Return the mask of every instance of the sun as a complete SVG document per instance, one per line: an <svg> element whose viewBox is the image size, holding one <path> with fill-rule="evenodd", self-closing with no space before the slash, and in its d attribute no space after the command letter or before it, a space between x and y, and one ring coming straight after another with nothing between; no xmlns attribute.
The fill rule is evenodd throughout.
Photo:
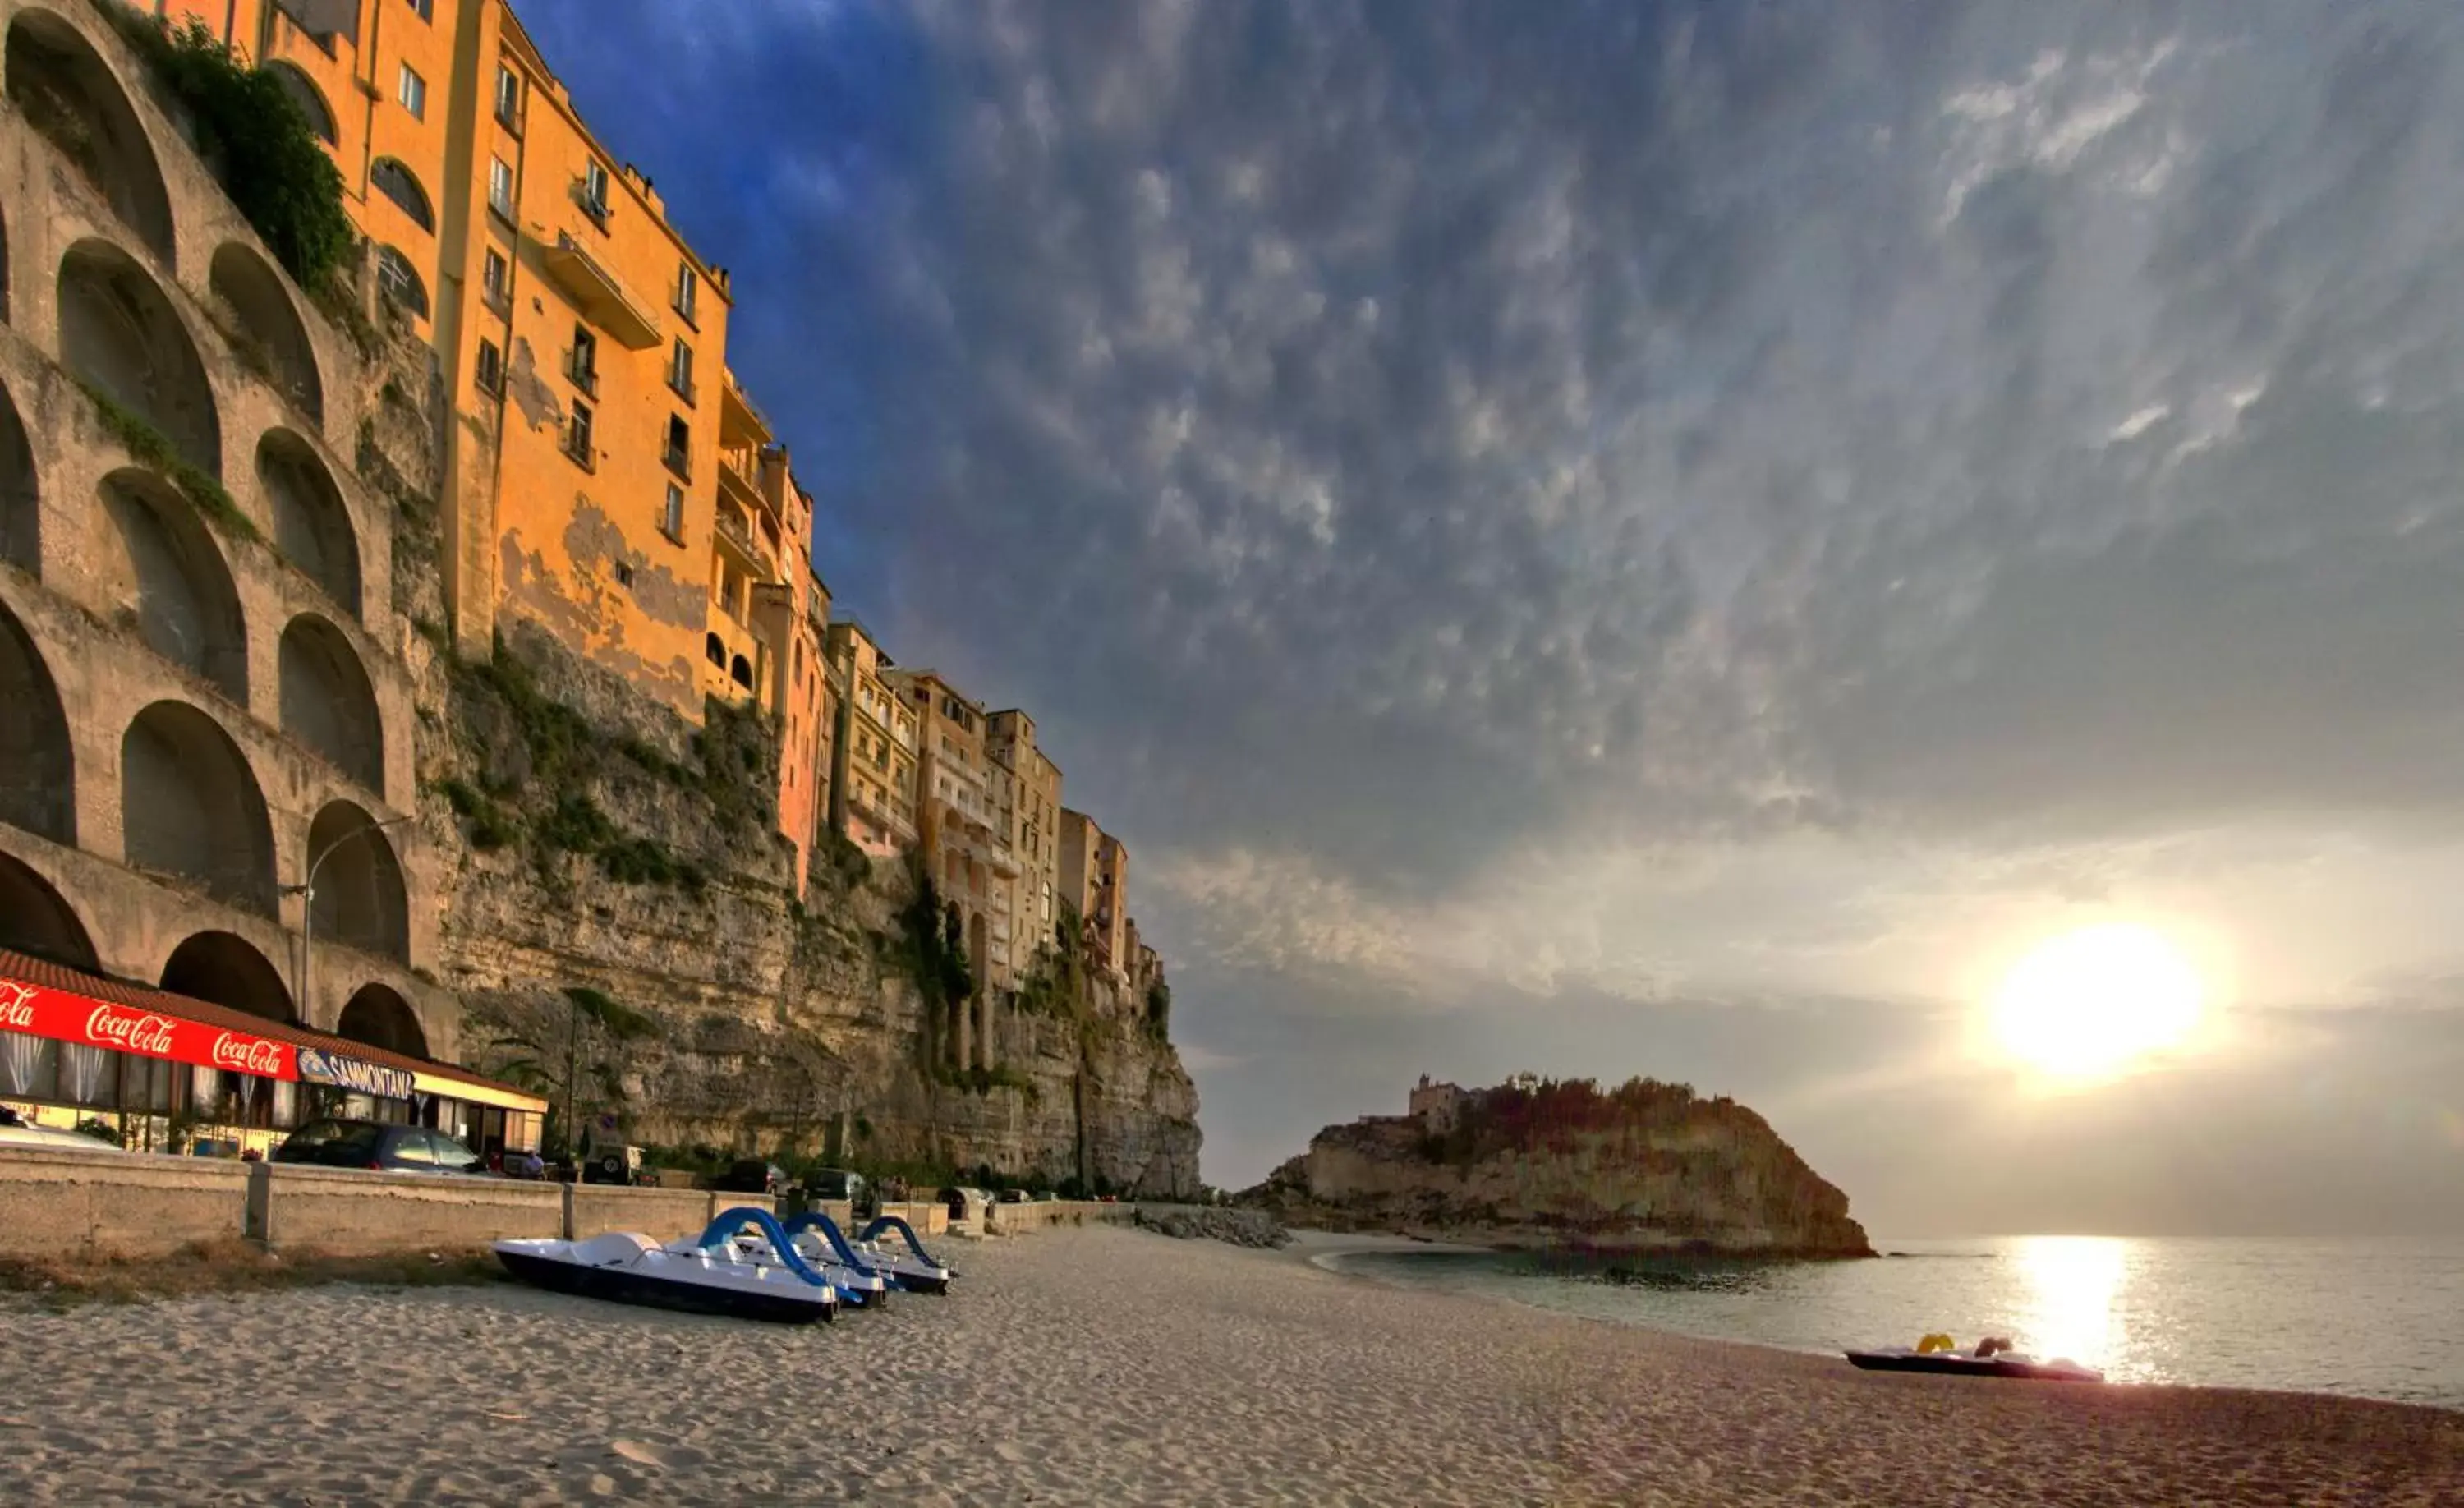
<svg viewBox="0 0 2464 1508"><path fill-rule="evenodd" d="M2060 934L2039 944L2013 968L1996 993L1992 1008L1993 1026L2003 1048L2015 1060L2052 1079L2085 1082L2114 1075L2145 1056L2180 1042L2198 1022L2205 995L2201 977L2185 955L2161 934L2143 927L2114 923Z"/></svg>

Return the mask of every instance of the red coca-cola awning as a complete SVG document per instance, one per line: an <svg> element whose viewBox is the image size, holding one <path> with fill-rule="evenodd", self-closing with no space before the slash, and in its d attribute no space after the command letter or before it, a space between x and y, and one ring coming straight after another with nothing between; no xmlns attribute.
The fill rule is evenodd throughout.
<svg viewBox="0 0 2464 1508"><path fill-rule="evenodd" d="M447 1080L502 1093L524 1092L456 1067L414 1059L384 1048L247 1014L225 1006L87 973L0 948L0 1029L189 1064L297 1082L301 1048L332 1059L352 1060L429 1080Z"/></svg>

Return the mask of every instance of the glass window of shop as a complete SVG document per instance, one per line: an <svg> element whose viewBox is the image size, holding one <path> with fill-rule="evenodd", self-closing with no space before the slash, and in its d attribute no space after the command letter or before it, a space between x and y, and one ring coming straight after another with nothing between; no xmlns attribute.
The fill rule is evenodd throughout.
<svg viewBox="0 0 2464 1508"><path fill-rule="evenodd" d="M167 1115L173 1109L180 1072L179 1065L151 1057L12 1033L0 1035L0 1094L11 1099L87 1109L129 1111Z"/></svg>

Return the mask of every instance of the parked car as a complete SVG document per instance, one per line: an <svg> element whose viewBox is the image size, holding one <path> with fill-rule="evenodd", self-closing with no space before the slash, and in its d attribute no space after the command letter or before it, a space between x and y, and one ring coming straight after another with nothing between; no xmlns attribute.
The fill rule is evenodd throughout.
<svg viewBox="0 0 2464 1508"><path fill-rule="evenodd" d="M847 1201L856 1218L867 1218L878 1213L880 1191L862 1174L848 1169L824 1168L813 1169L803 1183L803 1191L806 1199L817 1202Z"/></svg>
<svg viewBox="0 0 2464 1508"><path fill-rule="evenodd" d="M79 1132L28 1124L12 1111L0 1106L0 1148L124 1152L125 1148L116 1143Z"/></svg>
<svg viewBox="0 0 2464 1508"><path fill-rule="evenodd" d="M778 1195L785 1190L789 1182L788 1174L776 1164L756 1158L737 1160L724 1172L714 1177L712 1187L718 1191Z"/></svg>
<svg viewBox="0 0 2464 1508"><path fill-rule="evenodd" d="M1005 1204L1021 1204L1029 1202L1026 1191L1019 1189L1003 1189L995 1195L995 1202Z"/></svg>
<svg viewBox="0 0 2464 1508"><path fill-rule="evenodd" d="M290 1134L275 1151L272 1159L277 1163L397 1171L486 1175L489 1169L478 1153L447 1132L417 1126L357 1120L322 1119L311 1122Z"/></svg>

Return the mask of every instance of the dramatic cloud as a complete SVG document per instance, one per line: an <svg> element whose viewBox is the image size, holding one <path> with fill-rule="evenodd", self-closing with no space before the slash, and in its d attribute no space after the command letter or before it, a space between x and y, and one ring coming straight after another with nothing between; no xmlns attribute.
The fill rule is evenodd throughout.
<svg viewBox="0 0 2464 1508"><path fill-rule="evenodd" d="M2457 16L2422 7L1598 4L552 5L525 14L609 143L654 174L680 224L737 278L730 359L780 423L825 508L824 570L908 659L1040 713L1081 804L1131 840L1133 907L1172 958L1207 1102L1210 1176L1243 1181L1300 1145L1294 1127L1393 1104L1412 1072L1646 1071L1788 1100L1881 1054L1931 1060L2014 948L2088 914L2152 915L2186 931L2253 1013L2373 999L2372 977L2453 970L2450 923L2421 898L2464 877L2464 201L2450 191L2464 116ZM1914 1187L1859 1147L1915 1147L1812 1109L1793 1136L1864 1201ZM2452 1055L2464 1016L2390 1007L2365 1041L2344 1016L2321 1049L2385 1065L2397 1039ZM2070 1116L2080 1169L2148 1121L2130 1090ZM2239 1208L2181 1198L2190 1167L2117 1191L2104 1212ZM2201 1105L2260 1091L2261 1054L2184 1080ZM2412 1172L2455 1178L2455 1147L2402 1141ZM2265 1080L2284 1137L2327 1113ZM1971 1069L1924 1095L1987 1093ZM2319 1209L2360 1209L2330 1174Z"/></svg>

